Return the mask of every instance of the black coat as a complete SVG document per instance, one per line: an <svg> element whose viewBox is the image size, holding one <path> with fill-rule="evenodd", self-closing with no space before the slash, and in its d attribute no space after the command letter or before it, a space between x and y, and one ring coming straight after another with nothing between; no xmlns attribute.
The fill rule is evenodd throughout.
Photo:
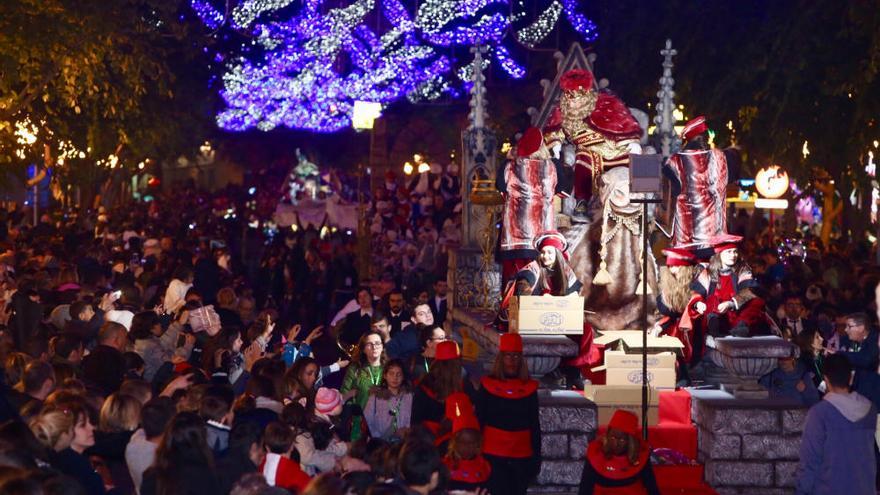
<svg viewBox="0 0 880 495"><path fill-rule="evenodd" d="M178 467L171 477L176 484L175 495L215 495L221 492L221 486L216 472L208 467L203 465L183 464ZM145 472L141 486L140 495L159 495L158 482L154 468L150 468Z"/></svg>
<svg viewBox="0 0 880 495"><path fill-rule="evenodd" d="M432 312L434 320L434 324L440 326L445 322L447 315L448 303L448 299L443 299L438 305L435 297L431 297L428 302L428 304Z"/></svg>
<svg viewBox="0 0 880 495"><path fill-rule="evenodd" d="M97 386L102 393L109 395L118 390L123 380L125 372L125 363L122 353L112 347L99 344L91 353L84 358L82 362L83 378L88 382Z"/></svg>
<svg viewBox="0 0 880 495"><path fill-rule="evenodd" d="M227 454L217 462L217 475L221 493L225 494L229 492L235 483L247 474L257 472L258 468L253 463L249 457L238 452L230 450Z"/></svg>
<svg viewBox="0 0 880 495"><path fill-rule="evenodd" d="M62 473L72 478L85 488L86 492L90 495L103 495L105 492L103 481L94 469L86 456L78 453L69 448L50 454L50 464L56 469Z"/></svg>
<svg viewBox="0 0 880 495"><path fill-rule="evenodd" d="M107 466L114 482L114 486L123 493L134 493L134 486L125 459L125 449L128 444L133 432L120 432L108 433L99 431L95 431L95 444L84 452L86 456L96 456L101 458Z"/></svg>
<svg viewBox="0 0 880 495"><path fill-rule="evenodd" d="M361 315L361 311L360 308L347 315L344 320L340 334L340 341L346 344L357 344L361 336L370 331L372 321L372 317L368 315Z"/></svg>

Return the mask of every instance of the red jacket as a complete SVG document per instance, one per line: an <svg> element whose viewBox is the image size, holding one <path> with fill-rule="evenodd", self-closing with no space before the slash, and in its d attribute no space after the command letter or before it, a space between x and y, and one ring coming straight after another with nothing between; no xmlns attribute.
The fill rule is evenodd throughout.
<svg viewBox="0 0 880 495"><path fill-rule="evenodd" d="M286 457L272 453L268 453L259 468L270 486L276 486L299 493L303 492L310 481L310 477L303 471L298 463Z"/></svg>

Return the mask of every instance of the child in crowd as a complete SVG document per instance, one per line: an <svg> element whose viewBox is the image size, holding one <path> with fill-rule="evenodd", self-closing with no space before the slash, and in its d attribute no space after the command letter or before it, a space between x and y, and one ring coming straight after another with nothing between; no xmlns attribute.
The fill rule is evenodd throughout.
<svg viewBox="0 0 880 495"><path fill-rule="evenodd" d="M792 357L787 357L778 359L778 367L774 370L760 378L759 383L769 390L770 398L783 398L790 399L804 406L810 406L819 401L819 394L814 383L813 373L805 367L803 363Z"/></svg>
<svg viewBox="0 0 880 495"><path fill-rule="evenodd" d="M294 446L295 434L288 426L278 422L272 422L266 428L263 435L263 445L266 452L265 459L259 467L269 485L283 488L296 493L301 493L309 483L310 478L301 468L299 463L298 454Z"/></svg>

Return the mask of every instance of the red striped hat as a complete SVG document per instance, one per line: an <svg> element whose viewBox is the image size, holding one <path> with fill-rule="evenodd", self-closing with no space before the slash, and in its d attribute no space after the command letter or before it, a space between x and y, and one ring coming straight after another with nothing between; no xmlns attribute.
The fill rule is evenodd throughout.
<svg viewBox="0 0 880 495"><path fill-rule="evenodd" d="M681 134L681 138L683 141L687 141L695 137L708 131L708 128L705 116L698 116L687 123L682 130Z"/></svg>
<svg viewBox="0 0 880 495"><path fill-rule="evenodd" d="M535 239L534 244L537 250L539 251L546 246L552 246L564 253L567 249L567 241L563 235L557 231L546 231L538 234Z"/></svg>
<svg viewBox="0 0 880 495"><path fill-rule="evenodd" d="M698 262L696 257L689 249L672 247L674 248L669 248L663 249L663 252L666 257L666 267L677 266L695 266Z"/></svg>
<svg viewBox="0 0 880 495"><path fill-rule="evenodd" d="M540 130L535 127L529 127L523 134L517 143L516 152L519 157L528 157L539 150L543 142L543 136Z"/></svg>
<svg viewBox="0 0 880 495"><path fill-rule="evenodd" d="M721 234L714 237L710 240L710 243L713 248L715 253L720 253L729 249L736 249L738 245L743 239L743 237L729 234Z"/></svg>

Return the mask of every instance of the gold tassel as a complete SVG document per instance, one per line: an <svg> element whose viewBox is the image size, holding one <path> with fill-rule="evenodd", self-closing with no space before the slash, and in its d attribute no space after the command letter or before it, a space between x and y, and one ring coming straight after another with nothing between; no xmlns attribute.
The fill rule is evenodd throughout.
<svg viewBox="0 0 880 495"><path fill-rule="evenodd" d="M607 253L607 245L606 232L608 224L609 209L608 200L606 200L603 211L603 218L602 227L600 235L600 241L601 245L600 252L600 260L599 269L593 279L593 285L598 285L602 286L611 284L612 280L610 274L607 269L607 264L605 260Z"/></svg>
<svg viewBox="0 0 880 495"><path fill-rule="evenodd" d="M600 267L593 280L593 285L607 285L611 284L612 280L610 274L607 270L607 265L604 260L600 262Z"/></svg>
<svg viewBox="0 0 880 495"><path fill-rule="evenodd" d="M652 294L652 290L650 285L644 285L644 278L643 274L640 274L639 280L635 291L635 295ZM643 287L646 288L646 291L643 291Z"/></svg>

